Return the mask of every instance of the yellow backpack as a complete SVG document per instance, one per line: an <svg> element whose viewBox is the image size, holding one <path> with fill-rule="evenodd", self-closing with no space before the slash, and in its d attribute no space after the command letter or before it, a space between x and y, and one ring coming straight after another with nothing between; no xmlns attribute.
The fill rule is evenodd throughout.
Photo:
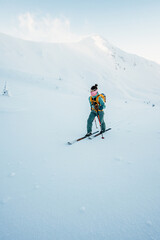
<svg viewBox="0 0 160 240"><path fill-rule="evenodd" d="M96 98L97 99L93 99L91 95L90 99L91 105L95 105L96 104L100 105L99 101L99 97L101 97L103 100L105 104L106 102L106 95L103 93L99 94Z"/></svg>

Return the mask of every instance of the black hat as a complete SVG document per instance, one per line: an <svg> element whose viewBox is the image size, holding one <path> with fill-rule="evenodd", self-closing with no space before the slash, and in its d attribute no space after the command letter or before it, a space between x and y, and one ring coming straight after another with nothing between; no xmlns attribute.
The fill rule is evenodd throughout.
<svg viewBox="0 0 160 240"><path fill-rule="evenodd" d="M90 90L94 91L98 89L98 85L96 84L90 88L92 89Z"/></svg>

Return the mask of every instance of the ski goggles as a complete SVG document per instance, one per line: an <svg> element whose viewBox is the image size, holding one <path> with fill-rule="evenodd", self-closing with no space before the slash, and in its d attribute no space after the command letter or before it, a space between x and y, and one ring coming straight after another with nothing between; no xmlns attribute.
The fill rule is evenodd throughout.
<svg viewBox="0 0 160 240"><path fill-rule="evenodd" d="M91 96L96 96L98 92L98 90L94 90L96 91L91 91Z"/></svg>

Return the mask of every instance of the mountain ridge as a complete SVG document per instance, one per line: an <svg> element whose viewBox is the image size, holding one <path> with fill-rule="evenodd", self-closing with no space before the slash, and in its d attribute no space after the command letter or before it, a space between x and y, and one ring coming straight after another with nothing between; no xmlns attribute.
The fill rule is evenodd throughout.
<svg viewBox="0 0 160 240"><path fill-rule="evenodd" d="M96 82L102 86L104 90L110 92L111 96L119 95L130 96L130 98L139 98L143 99L144 93L148 99L153 98L157 99L160 89L160 83L159 79L160 73L160 65L133 54L127 53L109 43L109 42L98 35L87 36L80 41L72 43L51 43L33 42L19 39L0 33L0 50L1 54L0 59L0 68L1 78L9 80L11 75L17 79L23 79L23 73L24 75L24 79L30 79L42 82L46 81L61 88L69 89L71 85L77 86L81 88L89 89L90 85ZM63 79L63 82L58 82L57 84L58 79Z"/></svg>

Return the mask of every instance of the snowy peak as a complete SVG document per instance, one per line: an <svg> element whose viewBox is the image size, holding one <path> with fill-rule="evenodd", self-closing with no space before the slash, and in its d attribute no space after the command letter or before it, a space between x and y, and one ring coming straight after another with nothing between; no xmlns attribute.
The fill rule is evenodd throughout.
<svg viewBox="0 0 160 240"><path fill-rule="evenodd" d="M109 54L111 54L112 53L108 46L106 45L108 45L106 41L99 36L97 35L98 36L93 36L93 38L97 47L98 47L103 51Z"/></svg>
<svg viewBox="0 0 160 240"><path fill-rule="evenodd" d="M10 37L4 34L0 34L0 68L1 78L6 79L15 78L19 80L45 82L55 86L57 88L74 89L88 89L92 84L97 83L101 85L104 90L108 91L111 95L117 97L121 96L134 99L140 98L149 100L152 96L158 98L160 91L160 66L157 64L132 54L129 54L111 45L108 41L97 35L94 35L83 38L81 41L72 43L41 43L26 41ZM57 79L63 79L63 82L57 82Z"/></svg>
<svg viewBox="0 0 160 240"><path fill-rule="evenodd" d="M106 53L111 54L112 50L111 52L111 46L108 41L103 39L103 38L98 35L93 35L86 37L81 40L80 42L83 42L81 43L89 46L93 46L91 47L95 46L98 47L98 48Z"/></svg>

